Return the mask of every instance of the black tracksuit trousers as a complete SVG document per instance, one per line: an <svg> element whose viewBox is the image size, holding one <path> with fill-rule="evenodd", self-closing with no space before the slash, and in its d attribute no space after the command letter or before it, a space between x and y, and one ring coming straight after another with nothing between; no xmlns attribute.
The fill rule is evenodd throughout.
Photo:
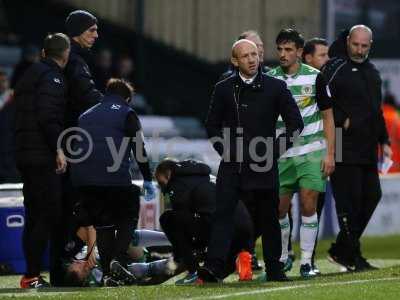
<svg viewBox="0 0 400 300"><path fill-rule="evenodd" d="M217 194L216 211L213 219L213 223L207 256L206 265L217 277L223 278L223 272L231 244L234 231L234 212L239 199L242 199L253 219L255 225L254 232L255 236L262 235L263 254L267 273L274 274L280 272L281 268L279 261L281 253L281 234L278 215L279 203L278 189L256 189L248 191L243 191L240 186L240 174L231 173L227 174L220 170L217 180Z"/></svg>
<svg viewBox="0 0 400 300"><path fill-rule="evenodd" d="M382 195L377 167L374 165L356 165L338 164L334 172L331 176L332 189L336 204L336 208L340 229L339 233L336 240L336 246L341 256L351 260L356 255L361 254L360 249L360 244L359 240L369 222L375 209L379 202Z"/></svg>
<svg viewBox="0 0 400 300"><path fill-rule="evenodd" d="M51 238L58 235L59 222L62 207L61 202L61 176L55 173L55 166L19 167L23 183L23 189L25 212L25 224L23 234L23 249L25 257L27 269L25 275L30 278L40 275L43 257L45 251ZM53 257L54 249L50 243L50 256ZM53 269L53 258L50 261L50 269Z"/></svg>
<svg viewBox="0 0 400 300"><path fill-rule="evenodd" d="M128 261L127 252L130 243L134 232L137 226L140 206L140 188L134 185L129 186L87 186L79 188L79 196L83 211L87 212L89 221L87 222L95 226L97 234L97 245L104 274L109 274L110 270L110 262L114 259L126 266Z"/></svg>

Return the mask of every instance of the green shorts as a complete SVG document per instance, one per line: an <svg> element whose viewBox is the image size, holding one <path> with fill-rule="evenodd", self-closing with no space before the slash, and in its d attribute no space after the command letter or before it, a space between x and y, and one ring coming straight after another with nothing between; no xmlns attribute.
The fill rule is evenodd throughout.
<svg viewBox="0 0 400 300"><path fill-rule="evenodd" d="M278 162L280 186L280 195L292 194L296 192L301 188L308 189L320 192L325 192L326 181L321 170L321 164L323 157L325 154L325 150L321 150L298 156L285 158L281 158Z"/></svg>

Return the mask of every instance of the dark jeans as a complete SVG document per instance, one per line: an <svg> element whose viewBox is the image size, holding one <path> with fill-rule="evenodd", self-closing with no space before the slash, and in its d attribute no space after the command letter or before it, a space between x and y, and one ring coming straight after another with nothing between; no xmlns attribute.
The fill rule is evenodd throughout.
<svg viewBox="0 0 400 300"><path fill-rule="evenodd" d="M375 209L379 202L382 195L378 173L376 166L372 165L340 165L336 166L335 172L331 176L331 180L333 193L336 203L336 208L340 229L339 233L336 240L336 245L340 251L345 257L360 253L360 245L359 240L365 229Z"/></svg>
<svg viewBox="0 0 400 300"><path fill-rule="evenodd" d="M216 211L213 219L213 223L206 262L206 266L212 270L219 277L223 277L223 271L231 245L234 229L234 212L239 199L242 199L254 221L255 226L254 231L255 236L262 235L263 254L266 267L266 271L271 273L280 272L281 267L279 261L281 253L281 238L278 214L279 202L278 189L257 189L249 191L243 191L240 187L240 175L238 174L227 172L220 168L217 179L217 196Z"/></svg>
<svg viewBox="0 0 400 300"><path fill-rule="evenodd" d="M89 219L87 223L95 226L97 234L97 245L104 274L110 273L110 262L114 259L118 260L122 265L126 265L127 261L127 251L132 238L133 233L137 226L140 204L140 188L134 185L130 186L88 186L79 188L79 195L82 209L86 211Z"/></svg>
<svg viewBox="0 0 400 300"><path fill-rule="evenodd" d="M41 265L44 253L51 237L58 235L57 229L59 225L62 207L61 202L61 176L56 174L53 166L37 166L33 167L19 167L22 176L25 213L25 224L23 234L23 247L27 269L25 276L30 277L35 277L40 275ZM52 256L54 250L52 246L50 248L50 255ZM51 259L49 268L53 268Z"/></svg>

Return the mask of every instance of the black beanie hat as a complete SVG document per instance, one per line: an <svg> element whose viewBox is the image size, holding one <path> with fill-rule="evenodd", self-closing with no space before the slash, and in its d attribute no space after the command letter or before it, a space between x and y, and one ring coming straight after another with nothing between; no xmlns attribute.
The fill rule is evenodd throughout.
<svg viewBox="0 0 400 300"><path fill-rule="evenodd" d="M97 24L97 18L90 13L86 11L82 10L75 10L69 14L65 22L66 31L68 36L72 38L80 35L92 26L96 24Z"/></svg>

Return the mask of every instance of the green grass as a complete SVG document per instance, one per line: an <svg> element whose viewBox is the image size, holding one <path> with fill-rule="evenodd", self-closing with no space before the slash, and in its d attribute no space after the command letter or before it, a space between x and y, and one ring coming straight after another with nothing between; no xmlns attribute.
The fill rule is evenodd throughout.
<svg viewBox="0 0 400 300"><path fill-rule="evenodd" d="M366 238L362 240L363 252L370 262L382 269L376 271L359 273L338 273L339 269L326 261L325 256L331 241L322 241L319 245L317 256L317 263L324 275L311 280L303 280L298 277L298 259L289 275L294 281L286 283L260 283L255 281L248 283L237 282L237 276L233 275L228 278L226 283L218 285L190 286L178 287L173 284L176 278L170 280L162 285L155 286L112 288L70 289L48 289L40 292L34 291L23 291L16 288L18 284L19 276L6 276L0 277L0 299L22 298L27 299L109 299L160 299L164 300L175 299L216 299L215 297L222 299L275 299L284 300L288 299L327 300L339 299L364 300L373 300L377 299L394 300L400 299L400 236L382 237Z"/></svg>

